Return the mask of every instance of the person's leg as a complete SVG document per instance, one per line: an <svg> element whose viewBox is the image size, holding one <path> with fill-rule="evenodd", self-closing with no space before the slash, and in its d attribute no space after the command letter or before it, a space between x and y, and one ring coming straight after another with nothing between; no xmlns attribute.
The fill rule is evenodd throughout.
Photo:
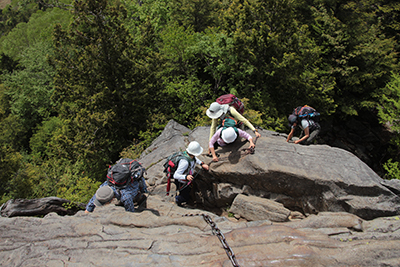
<svg viewBox="0 0 400 267"><path fill-rule="evenodd" d="M178 182L177 189L178 191L179 189L179 195L176 196L175 199L178 206L180 206L183 204L181 203L187 202L191 199L190 198L191 185L185 187L185 184ZM181 191L180 188L183 188Z"/></svg>
<svg viewBox="0 0 400 267"><path fill-rule="evenodd" d="M176 184L177 195L175 197L175 201L178 206L182 206L182 202L184 202L184 201L183 197L181 197L179 189L185 184L179 182L179 181L175 179L174 182L175 186Z"/></svg>
<svg viewBox="0 0 400 267"><path fill-rule="evenodd" d="M320 128L317 128L311 132L309 137L304 143L305 145L309 145L312 144L315 139L318 135L320 131Z"/></svg>

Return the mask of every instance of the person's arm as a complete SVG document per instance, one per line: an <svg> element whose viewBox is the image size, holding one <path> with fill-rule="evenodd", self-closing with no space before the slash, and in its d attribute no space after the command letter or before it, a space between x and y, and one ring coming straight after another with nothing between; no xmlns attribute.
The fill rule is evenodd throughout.
<svg viewBox="0 0 400 267"><path fill-rule="evenodd" d="M139 188L138 183L136 187L135 187L131 185L124 189L120 191L121 193L120 200L124 207L126 211L133 212L135 212L134 201L134 200L136 196L139 191Z"/></svg>
<svg viewBox="0 0 400 267"><path fill-rule="evenodd" d="M184 173L187 169L189 166L188 160L182 159L178 162L178 167L173 176L173 178L178 180L183 183L185 182L187 177L186 176Z"/></svg>
<svg viewBox="0 0 400 267"><path fill-rule="evenodd" d="M209 139L210 141L213 136L215 134L218 122L218 119L212 119L211 127L210 128L210 132Z"/></svg>
<svg viewBox="0 0 400 267"><path fill-rule="evenodd" d="M206 170L209 170L209 166L200 160L196 157L195 156L196 163L200 165L200 166Z"/></svg>
<svg viewBox="0 0 400 267"><path fill-rule="evenodd" d="M295 127L294 125L292 128L291 126L291 130L288 136L286 141L289 142L292 138L294 133Z"/></svg>
<svg viewBox="0 0 400 267"><path fill-rule="evenodd" d="M86 206L85 213L89 213L94 211L95 207L94 201L95 199L95 194L90 200Z"/></svg>
<svg viewBox="0 0 400 267"><path fill-rule="evenodd" d="M212 137L209 142L209 146L208 150L210 155L210 152L213 158L213 161L217 162L218 161L218 157L216 155L214 147L215 142L217 142L220 134L222 130L222 128L219 128Z"/></svg>
<svg viewBox="0 0 400 267"><path fill-rule="evenodd" d="M85 213L88 213L93 212L96 206L95 207L94 200L96 199L96 195L92 195L94 196L91 198L86 206ZM106 181L102 184L101 184L99 188L103 186L107 185L107 181Z"/></svg>
<svg viewBox="0 0 400 267"><path fill-rule="evenodd" d="M209 150L212 156L214 162L218 162L218 158L215 152L215 151L214 147L209 147Z"/></svg>
<svg viewBox="0 0 400 267"><path fill-rule="evenodd" d="M300 139L295 141L294 143L297 144L302 142L308 139L310 135L309 128L310 127L306 127L303 131L304 131L304 136Z"/></svg>
<svg viewBox="0 0 400 267"><path fill-rule="evenodd" d="M239 137L240 137L244 138L248 140L250 144L249 148L254 148L255 146L254 142L253 141L253 137L252 139L251 135L244 131L240 129L238 129Z"/></svg>
<svg viewBox="0 0 400 267"><path fill-rule="evenodd" d="M231 115L239 121L243 123L250 129L254 132L257 137L261 137L261 135L249 121L233 107L231 106L230 105L229 110L231 114Z"/></svg>

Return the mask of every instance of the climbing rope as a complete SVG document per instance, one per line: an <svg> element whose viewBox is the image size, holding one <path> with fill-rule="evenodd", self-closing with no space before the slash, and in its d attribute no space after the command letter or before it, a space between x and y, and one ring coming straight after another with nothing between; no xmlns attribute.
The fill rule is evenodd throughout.
<svg viewBox="0 0 400 267"><path fill-rule="evenodd" d="M211 226L213 234L217 236L219 239L227 255L231 262L234 267L240 267L236 260L236 257L233 251L226 241L225 237L215 223L211 218L209 215L202 213L204 214L187 214L182 216L202 216L205 221Z"/></svg>

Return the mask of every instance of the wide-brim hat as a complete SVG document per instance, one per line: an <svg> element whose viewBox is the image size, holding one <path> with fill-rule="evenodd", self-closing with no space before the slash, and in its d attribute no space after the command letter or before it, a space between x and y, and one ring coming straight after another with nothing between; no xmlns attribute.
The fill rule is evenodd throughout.
<svg viewBox="0 0 400 267"><path fill-rule="evenodd" d="M228 111L229 105L225 104L226 105L222 105L216 102L213 102L207 110L206 112L207 116L211 118L212 119L216 119L220 117Z"/></svg>
<svg viewBox="0 0 400 267"><path fill-rule="evenodd" d="M114 197L114 193L113 189L109 186L102 186L96 191L94 203L97 206L102 206L113 199Z"/></svg>
<svg viewBox="0 0 400 267"><path fill-rule="evenodd" d="M188 146L186 150L188 154L189 154L196 156L200 156L203 151L203 149L197 141L192 141Z"/></svg>

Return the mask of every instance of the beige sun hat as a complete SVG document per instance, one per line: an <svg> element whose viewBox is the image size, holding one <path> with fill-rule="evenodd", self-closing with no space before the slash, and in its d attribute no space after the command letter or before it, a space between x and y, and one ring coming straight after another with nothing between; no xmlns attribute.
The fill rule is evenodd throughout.
<svg viewBox="0 0 400 267"><path fill-rule="evenodd" d="M188 146L186 150L188 154L194 155L195 156L199 156L203 151L203 149L197 141L192 141Z"/></svg>
<svg viewBox="0 0 400 267"><path fill-rule="evenodd" d="M114 197L114 193L113 189L109 186L106 185L101 187L96 191L94 203L97 206L102 206L113 199Z"/></svg>
<svg viewBox="0 0 400 267"><path fill-rule="evenodd" d="M222 105L216 102L213 102L207 110L206 112L207 116L211 118L212 119L216 119L220 117L228 111L229 107L230 106L226 104Z"/></svg>

